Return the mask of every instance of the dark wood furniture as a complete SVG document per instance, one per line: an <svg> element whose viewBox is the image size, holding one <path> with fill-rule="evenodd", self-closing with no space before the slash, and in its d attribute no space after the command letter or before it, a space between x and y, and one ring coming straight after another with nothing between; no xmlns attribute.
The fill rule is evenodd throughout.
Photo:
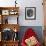
<svg viewBox="0 0 46 46"><path fill-rule="evenodd" d="M3 46L18 46L18 42L20 41L4 41L6 42L2 42Z"/></svg>
<svg viewBox="0 0 46 46"><path fill-rule="evenodd" d="M2 40L2 33L5 28L8 28L11 29L12 31L17 32L19 31L18 17L19 17L19 7L0 7L0 32L1 32L1 34L0 34L1 37L0 39L1 41L0 41L0 46L18 46L18 43L19 43L19 39L17 40L15 39L15 41L14 40L8 40L7 42L6 40ZM16 17L17 16L16 20L17 19L16 23L15 24L9 24L8 21L7 17L12 16ZM4 19L6 20L4 21ZM15 30L15 29L17 29ZM6 18L6 19L5 18Z"/></svg>
<svg viewBox="0 0 46 46"><path fill-rule="evenodd" d="M4 21L6 25L7 22L8 25L8 18L4 19L6 18L4 17L12 16L16 17L17 15L17 24L18 22L19 11L19 7L0 7L0 12L1 24L5 24L3 23ZM5 21L3 20L5 19Z"/></svg>

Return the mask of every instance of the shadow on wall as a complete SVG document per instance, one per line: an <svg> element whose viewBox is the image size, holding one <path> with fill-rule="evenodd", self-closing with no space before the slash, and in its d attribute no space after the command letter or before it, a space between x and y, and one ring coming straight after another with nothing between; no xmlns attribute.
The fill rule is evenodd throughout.
<svg viewBox="0 0 46 46"><path fill-rule="evenodd" d="M42 31L43 33L42 26L21 26L20 28L19 35L20 43L22 39L25 32L28 28L31 28L35 31L40 42L43 43L43 35Z"/></svg>

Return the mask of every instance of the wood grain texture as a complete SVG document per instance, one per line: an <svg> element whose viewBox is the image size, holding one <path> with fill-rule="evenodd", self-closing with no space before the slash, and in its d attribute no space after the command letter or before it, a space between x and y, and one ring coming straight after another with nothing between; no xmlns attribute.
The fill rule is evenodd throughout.
<svg viewBox="0 0 46 46"><path fill-rule="evenodd" d="M20 28L19 24L18 23L16 24L7 24L9 23L3 24L3 17L4 19L6 15L2 15L2 10L6 10L10 11L14 10L13 11L17 12L17 14L10 15L12 14L8 13L10 14L6 16L10 16L16 15L18 16L20 14L18 14L19 7L0 7L0 12L1 10L0 15L1 15L0 18L1 22L0 27L0 32L1 32L5 29L7 28L10 29L15 32L15 28L17 33L18 32ZM12 40L7 42L6 40L5 42L1 40L0 42L0 46L18 46L18 41L12 41ZM14 16L14 17L15 17L16 16ZM17 19L17 21L18 21L18 20Z"/></svg>
<svg viewBox="0 0 46 46"><path fill-rule="evenodd" d="M19 25L18 24L14 25L16 24L1 24L0 26L0 30L3 31L3 29L8 28L12 29L14 31L15 28L18 32L19 30Z"/></svg>
<svg viewBox="0 0 46 46"><path fill-rule="evenodd" d="M8 41L2 42L1 40L0 45L1 46L18 46L18 41L14 41L16 42L12 41Z"/></svg>

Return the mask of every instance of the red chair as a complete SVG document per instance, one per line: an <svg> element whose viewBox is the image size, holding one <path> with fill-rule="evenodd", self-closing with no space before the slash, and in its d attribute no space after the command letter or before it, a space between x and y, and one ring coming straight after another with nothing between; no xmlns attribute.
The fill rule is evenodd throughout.
<svg viewBox="0 0 46 46"><path fill-rule="evenodd" d="M33 31L34 30L30 28L28 29L27 30L25 33L24 37L22 39L21 46L27 46L25 42L25 40L33 36L37 39L38 42L37 43L35 46L41 46L40 42L38 41L36 33Z"/></svg>

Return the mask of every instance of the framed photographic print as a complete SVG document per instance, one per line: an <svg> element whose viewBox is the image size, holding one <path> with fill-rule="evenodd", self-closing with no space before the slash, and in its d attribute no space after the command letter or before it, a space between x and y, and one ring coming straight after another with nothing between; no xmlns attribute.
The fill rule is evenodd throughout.
<svg viewBox="0 0 46 46"><path fill-rule="evenodd" d="M36 18L36 7L26 7L25 10L25 19L28 20L35 20Z"/></svg>
<svg viewBox="0 0 46 46"><path fill-rule="evenodd" d="M2 10L2 15L9 15L9 10Z"/></svg>

